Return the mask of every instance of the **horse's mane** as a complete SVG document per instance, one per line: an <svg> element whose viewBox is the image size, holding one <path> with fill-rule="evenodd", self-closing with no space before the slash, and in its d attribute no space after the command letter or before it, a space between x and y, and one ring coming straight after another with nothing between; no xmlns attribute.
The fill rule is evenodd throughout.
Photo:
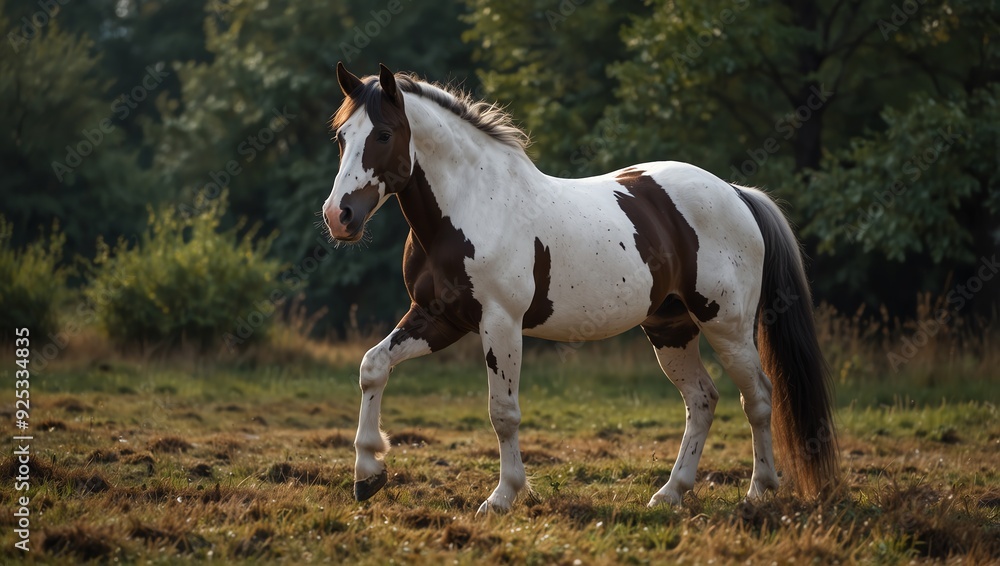
<svg viewBox="0 0 1000 566"><path fill-rule="evenodd" d="M530 144L529 136L521 129L514 125L511 115L496 104L476 100L469 94L455 87L422 81L417 76L406 73L396 73L395 78L397 87L404 92L416 95L433 102L464 120L491 137L506 145L523 150ZM382 90L377 76L364 77L359 92L351 93L331 119L330 124L331 129L336 130L363 105L373 121L382 119Z"/></svg>

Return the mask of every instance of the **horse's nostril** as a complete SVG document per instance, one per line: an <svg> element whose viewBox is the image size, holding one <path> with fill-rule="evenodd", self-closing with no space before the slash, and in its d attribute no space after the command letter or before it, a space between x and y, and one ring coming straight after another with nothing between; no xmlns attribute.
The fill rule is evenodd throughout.
<svg viewBox="0 0 1000 566"><path fill-rule="evenodd" d="M353 218L353 210L349 207L347 207L342 209L340 216L340 220L341 224L345 225L351 222Z"/></svg>

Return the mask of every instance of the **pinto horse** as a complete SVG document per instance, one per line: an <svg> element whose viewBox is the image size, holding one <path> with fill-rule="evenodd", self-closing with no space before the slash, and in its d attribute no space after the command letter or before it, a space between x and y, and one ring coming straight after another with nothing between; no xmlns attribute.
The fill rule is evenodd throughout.
<svg viewBox="0 0 1000 566"><path fill-rule="evenodd" d="M391 369L405 360L439 351L470 332L481 335L489 386L489 415L499 443L499 484L478 511L508 511L527 481L517 438L521 415L518 399L523 335L558 341L598 340L641 325L654 349L661 369L682 393L688 420L668 483L653 495L648 505L677 504L692 487L719 395L699 355L699 336L703 333L740 391L744 410L752 430L754 465L747 498L753 501L779 485L772 448L772 423L787 473L802 494L818 494L837 481L838 455L831 411L830 381L815 332L810 294L796 238L776 203L759 190L734 186L695 166L677 162L644 163L599 176L580 179L553 178L540 172L525 153L527 137L502 110L456 91L381 67L379 75L359 78L338 63L338 81L346 98L330 122L340 149L340 168L322 213L331 237L346 243L362 239L367 220L394 195L410 228L403 256L403 276L412 304L393 331L365 354L360 367L361 405L356 439L355 498L369 499L387 483L383 457L391 447L380 427L381 400Z"/></svg>

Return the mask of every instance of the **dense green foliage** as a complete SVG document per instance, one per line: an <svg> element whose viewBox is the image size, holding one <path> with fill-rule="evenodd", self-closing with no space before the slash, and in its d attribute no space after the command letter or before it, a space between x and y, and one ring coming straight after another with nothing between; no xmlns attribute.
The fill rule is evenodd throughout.
<svg viewBox="0 0 1000 566"><path fill-rule="evenodd" d="M142 230L146 204L174 206L188 215L229 188L231 207L223 227L244 216L278 232L269 253L292 268L278 277L298 285L311 309L330 308L324 326L342 329L351 304L360 304L360 323L392 320L408 303L400 278L400 255L407 227L393 204L372 221L373 242L364 250L327 251L314 216L329 192L339 163L325 122L342 100L332 68L341 59L357 74L373 73L380 62L439 81L459 83L482 98L499 100L532 135L531 153L545 173L575 177L647 160L675 159L693 162L732 182L762 186L780 195L804 238L817 298L851 310L862 300L907 315L917 290L947 294L949 281L965 281L995 252L1000 234L1000 114L1000 65L995 38L1000 7L990 0L877 3L831 0L809 3L743 0L469 0L445 3L348 0L320 7L302 0L198 0L73 2L54 8L0 1L0 27L8 32L0 57L0 99L7 110L0 119L0 210L16 224L12 242L21 246L57 218L66 234L67 255L93 256L97 239L135 238ZM971 310L988 315L1000 299L1000 285L992 284L975 295Z"/></svg>
<svg viewBox="0 0 1000 566"><path fill-rule="evenodd" d="M556 176L577 177L602 171L594 163L605 142L629 133L631 126L614 122L604 131L596 131L595 125L615 99L606 68L609 63L627 56L626 46L615 37L630 17L648 13L642 2L600 0L589 3L560 2L469 0L471 12L465 19L473 26L465 35L476 46L475 59L483 65L477 73L482 83L482 96L508 103L516 119L531 135L533 143L532 154L541 169ZM595 132L606 139L584 142L585 138Z"/></svg>
<svg viewBox="0 0 1000 566"><path fill-rule="evenodd" d="M147 201L155 197L151 172L136 165L137 151L125 142L123 123L135 113L127 104L116 100L110 78L99 66L100 56L89 36L71 34L60 26L62 18L53 18L48 25L35 30L33 40L24 39L19 13L6 17L15 8L0 1L0 28L13 34L0 51L0 99L5 110L0 117L0 148L2 211L16 225L15 239L23 242L35 234L39 225L48 225L57 217L66 234L68 251L92 250L97 234L115 238L120 234L131 234L142 227L137 222Z"/></svg>
<svg viewBox="0 0 1000 566"><path fill-rule="evenodd" d="M607 106L582 147L601 148L578 172L598 172L640 161L671 159L693 162L733 182L766 187L789 202L789 213L807 239L807 253L817 258L811 271L820 297L851 309L860 300L889 304L895 312L911 304L915 289L943 292L949 271L963 279L982 256L991 257L1000 238L1000 187L997 164L1000 147L997 110L1000 70L996 42L989 39L1000 18L1000 7L992 2L904 2L897 5L833 0L814 2L652 0L621 29L619 41L605 35L585 52L591 63L606 69L605 92L598 97ZM569 24L593 18L608 2L583 3L550 33L515 36L504 18L478 17L472 35L484 43L505 43L490 56L490 71L483 73L491 94L511 102L515 114L533 117L534 102L550 91L520 76L532 72L519 53L543 51L548 61L571 60L579 56L578 33ZM542 121L528 122L549 132L574 132L574 124L549 111ZM978 304L986 311L1000 296L1000 285L985 290ZM476 8L498 10L502 2L479 1ZM548 68L549 82L566 75L559 68ZM589 90L588 82L577 79L581 91Z"/></svg>
<svg viewBox="0 0 1000 566"><path fill-rule="evenodd" d="M280 264L266 257L272 238L255 240L257 230L251 229L239 235L241 224L220 233L218 229L224 202L222 198L207 205L202 214L185 216L169 208L149 214L149 228L134 246L123 238L113 250L105 244L99 244L94 275L84 294L94 307L97 321L110 337L121 344L154 346L188 344L204 349L225 345L229 347L263 338L273 319L274 310L286 297L288 289L276 279Z"/></svg>
<svg viewBox="0 0 1000 566"><path fill-rule="evenodd" d="M0 339L13 338L13 328L27 327L33 336L45 337L57 330L59 322L58 309L66 291L66 283L71 270L61 264L66 236L55 227L50 234L41 234L39 238L22 248L15 248L11 241L14 226L0 214L0 312L4 312L5 324L0 330Z"/></svg>

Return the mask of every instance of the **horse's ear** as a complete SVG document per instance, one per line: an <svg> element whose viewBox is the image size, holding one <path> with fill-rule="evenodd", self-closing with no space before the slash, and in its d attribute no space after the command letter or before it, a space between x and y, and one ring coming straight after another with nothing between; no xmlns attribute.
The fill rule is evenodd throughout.
<svg viewBox="0 0 1000 566"><path fill-rule="evenodd" d="M356 76L346 69L342 62L338 62L337 67L337 74L340 87L345 96L350 96L358 88L362 86L362 81Z"/></svg>
<svg viewBox="0 0 1000 566"><path fill-rule="evenodd" d="M389 98L391 100L401 106L402 101L402 97L397 87L396 81L393 72L384 65L380 63L380 74L379 78L380 84L383 90Z"/></svg>

